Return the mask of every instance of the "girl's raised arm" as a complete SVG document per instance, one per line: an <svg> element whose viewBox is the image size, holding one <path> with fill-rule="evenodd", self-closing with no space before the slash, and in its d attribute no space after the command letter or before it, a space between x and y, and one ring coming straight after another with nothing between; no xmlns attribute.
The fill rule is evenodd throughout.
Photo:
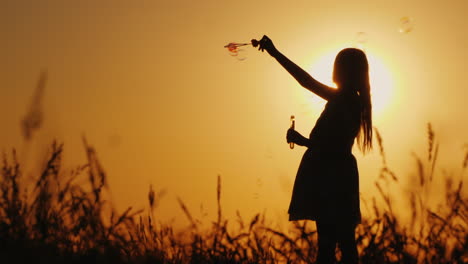
<svg viewBox="0 0 468 264"><path fill-rule="evenodd" d="M265 50L281 64L299 83L302 86L310 91L327 100L328 100L335 96L337 92L337 90L326 85L316 80L308 73L301 68L289 59L276 49L272 42L267 36L263 36L263 38L259 42L259 50Z"/></svg>

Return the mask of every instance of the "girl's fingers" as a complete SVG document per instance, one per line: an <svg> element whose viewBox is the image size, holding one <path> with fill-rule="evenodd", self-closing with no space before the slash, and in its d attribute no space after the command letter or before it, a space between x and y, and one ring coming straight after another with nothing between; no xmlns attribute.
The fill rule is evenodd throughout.
<svg viewBox="0 0 468 264"><path fill-rule="evenodd" d="M269 38L265 35L258 41L256 40L252 40L252 45L253 43L254 47L258 46L258 50L264 52L266 50L267 50L267 52L270 45L270 41L271 42Z"/></svg>

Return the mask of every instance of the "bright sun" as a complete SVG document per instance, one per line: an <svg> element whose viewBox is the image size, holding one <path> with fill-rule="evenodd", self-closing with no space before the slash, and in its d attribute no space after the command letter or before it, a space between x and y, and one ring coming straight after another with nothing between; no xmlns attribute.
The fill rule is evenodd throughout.
<svg viewBox="0 0 468 264"><path fill-rule="evenodd" d="M393 81L390 73L380 59L372 54L366 52L369 64L369 69L372 99L374 117L380 117L385 112L389 110L392 100L394 87L393 86ZM335 87L335 85L332 80L333 63L338 50L318 58L309 69L313 77L327 85ZM309 95L308 97L314 101L313 104L317 104L317 97Z"/></svg>

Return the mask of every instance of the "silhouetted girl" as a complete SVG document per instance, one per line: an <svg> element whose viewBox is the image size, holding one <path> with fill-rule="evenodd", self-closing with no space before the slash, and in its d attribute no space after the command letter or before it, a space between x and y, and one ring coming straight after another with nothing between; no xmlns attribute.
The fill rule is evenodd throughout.
<svg viewBox="0 0 468 264"><path fill-rule="evenodd" d="M333 81L337 85L336 89L320 83L278 51L268 37L264 36L260 42L260 50L266 50L274 58L305 88L328 101L323 111L310 134L308 139L292 129L287 130L287 142L292 142L298 145L307 147L299 167L295 181L289 211L289 220L316 220L319 247L317 263L333 263L335 259L335 250L337 243L342 251L342 259L344 263L358 263L358 257L355 238L355 227L361 220L359 200L359 178L357 164L355 158L352 154L352 147L356 137L360 148L364 152L372 148L372 122L368 63L365 53L358 49L350 48L340 51L335 60L333 72Z"/></svg>

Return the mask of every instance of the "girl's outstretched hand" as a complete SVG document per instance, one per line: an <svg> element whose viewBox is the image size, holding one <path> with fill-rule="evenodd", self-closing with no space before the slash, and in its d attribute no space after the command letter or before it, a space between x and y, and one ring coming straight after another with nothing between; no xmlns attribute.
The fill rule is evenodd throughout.
<svg viewBox="0 0 468 264"><path fill-rule="evenodd" d="M258 49L262 51L262 53L265 49L271 56L273 56L278 52L270 38L268 38L265 34L262 39L260 41L254 40L252 40L252 44L256 47L258 46Z"/></svg>

